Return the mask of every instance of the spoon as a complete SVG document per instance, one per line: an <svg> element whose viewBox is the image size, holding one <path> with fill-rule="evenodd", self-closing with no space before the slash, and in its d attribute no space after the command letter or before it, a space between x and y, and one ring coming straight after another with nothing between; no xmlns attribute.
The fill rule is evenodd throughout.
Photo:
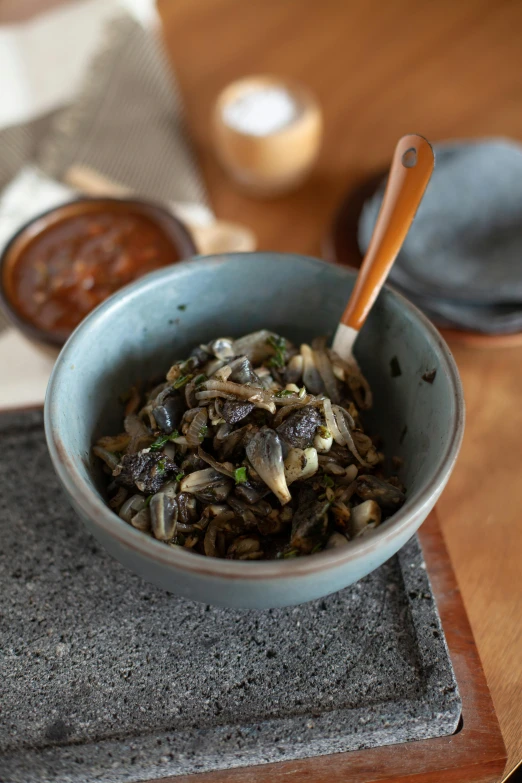
<svg viewBox="0 0 522 783"><path fill-rule="evenodd" d="M421 135L409 134L400 139L395 149L383 200L370 242L349 300L336 331L333 342L333 349L342 359L357 366L353 351L354 344L404 242L433 171L435 162L433 150L430 143Z"/></svg>

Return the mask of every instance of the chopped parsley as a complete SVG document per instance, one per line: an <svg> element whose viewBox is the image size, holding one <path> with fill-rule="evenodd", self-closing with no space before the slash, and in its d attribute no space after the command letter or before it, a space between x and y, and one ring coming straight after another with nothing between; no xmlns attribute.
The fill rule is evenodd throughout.
<svg viewBox="0 0 522 783"><path fill-rule="evenodd" d="M234 476L236 484L238 484L245 483L247 480L246 467L239 467L241 468L237 468L234 472Z"/></svg>
<svg viewBox="0 0 522 783"><path fill-rule="evenodd" d="M177 481L181 481L181 480L184 476L185 475L183 471L182 471L176 475L175 480Z"/></svg>
<svg viewBox="0 0 522 783"><path fill-rule="evenodd" d="M149 505L153 496L153 494L150 494L146 499L145 503L144 508L147 508Z"/></svg>
<svg viewBox="0 0 522 783"><path fill-rule="evenodd" d="M162 448L168 441L172 441L179 437L179 433L175 429L171 434L158 437L156 441L148 447L152 450L158 450Z"/></svg>
<svg viewBox="0 0 522 783"><path fill-rule="evenodd" d="M166 466L165 461L166 460L162 459L158 461L156 471L161 475L163 475L166 471Z"/></svg>
<svg viewBox="0 0 522 783"><path fill-rule="evenodd" d="M328 475L324 475L323 480L323 486L327 487L331 487L330 488L335 486L335 483L333 479Z"/></svg>
<svg viewBox="0 0 522 783"><path fill-rule="evenodd" d="M198 374L194 379L194 384L197 386L201 384L207 380L207 376L204 374Z"/></svg>
<svg viewBox="0 0 522 783"><path fill-rule="evenodd" d="M267 362L267 366L281 369L285 366L286 360L286 341L283 337L272 335L267 339L267 343L275 350L275 355L270 358Z"/></svg>
<svg viewBox="0 0 522 783"><path fill-rule="evenodd" d="M199 438L202 442L207 435L208 433L208 426L204 425L205 426L202 426L199 432Z"/></svg>
<svg viewBox="0 0 522 783"><path fill-rule="evenodd" d="M295 394L296 393L290 390L284 389L279 391L274 395L278 398L285 398L291 396Z"/></svg>
<svg viewBox="0 0 522 783"><path fill-rule="evenodd" d="M181 388L192 379L193 376L190 374L186 375L182 375L179 377L177 379L172 385L173 389L179 389Z"/></svg>

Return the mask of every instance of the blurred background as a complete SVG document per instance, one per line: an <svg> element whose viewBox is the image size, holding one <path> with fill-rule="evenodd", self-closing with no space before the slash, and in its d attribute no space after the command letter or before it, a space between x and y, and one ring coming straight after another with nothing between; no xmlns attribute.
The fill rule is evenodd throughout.
<svg viewBox="0 0 522 783"><path fill-rule="evenodd" d="M24 149L19 143L22 131L10 136L13 153L0 162L5 165L4 188L25 164L36 161L48 177L65 182L66 168L78 162L145 196L178 203L178 214L195 226L209 224L216 218L245 228L247 245L251 241L260 249L305 253L352 265L359 264L358 220L365 198L370 197L386 169L399 136L416 131L434 143L498 137L522 142L522 3L518 0L391 0L248 0L158 0L159 32L170 67L165 70L168 96L149 60L132 60L128 44L129 67L142 75L141 89L126 95L128 114L112 125L119 98L104 70L104 95L97 97L96 117L85 117L80 141L60 124L24 136ZM520 451L522 367L521 331L490 337L451 328L447 335L464 382L468 412L467 434L457 468L439 504L439 517L483 661L509 755L508 772L522 757L520 633L521 578L520 563L521 527ZM231 82L253 74L268 74L303 85L316 99L322 118L322 138L307 177L292 189L267 199L246 191L222 162L214 114L217 97ZM94 0L0 0L0 56L10 56L13 32L23 30L25 51L31 48L31 24L50 8L102 6ZM42 47L39 37L38 60L42 80L61 46L52 38ZM478 177L462 199L463 207L491 183ZM39 122L56 116L64 106L56 104L38 112ZM24 128L35 119L21 112L9 127ZM522 232L522 196L514 192L515 204ZM119 160L113 150L127 144L128 156ZM151 154L138 153L149 137ZM17 59L16 73L23 71L23 60ZM42 367L42 386L49 367ZM506 172L498 169L499 183Z"/></svg>

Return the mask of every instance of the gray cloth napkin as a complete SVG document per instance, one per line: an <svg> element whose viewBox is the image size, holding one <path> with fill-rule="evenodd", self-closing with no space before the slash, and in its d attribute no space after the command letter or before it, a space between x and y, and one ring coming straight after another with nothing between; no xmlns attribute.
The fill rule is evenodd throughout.
<svg viewBox="0 0 522 783"><path fill-rule="evenodd" d="M403 291L433 322L442 327L463 329L488 334L511 334L522 330L522 307L512 304L476 304L451 300L437 299L421 297L414 297Z"/></svg>
<svg viewBox="0 0 522 783"><path fill-rule="evenodd" d="M436 145L436 167L417 216L390 275L390 282L416 303L438 323L490 333L505 333L522 329L522 145L506 140L497 139L476 142L472 141ZM358 239L362 252L366 251L377 216L384 190L384 184L365 205L360 216Z"/></svg>

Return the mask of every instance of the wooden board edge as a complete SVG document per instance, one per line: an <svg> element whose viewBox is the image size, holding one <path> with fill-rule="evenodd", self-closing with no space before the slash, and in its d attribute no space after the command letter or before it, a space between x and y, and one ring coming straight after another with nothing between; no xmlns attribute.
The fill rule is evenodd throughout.
<svg viewBox="0 0 522 783"><path fill-rule="evenodd" d="M463 726L457 733L451 736L298 760L164 778L142 783L295 783L331 783L345 781L351 783L440 783L441 779L446 783L491 783L499 781L506 764L507 754L469 622L437 519L436 512L432 512L419 532L420 539L461 695L463 707Z"/></svg>

